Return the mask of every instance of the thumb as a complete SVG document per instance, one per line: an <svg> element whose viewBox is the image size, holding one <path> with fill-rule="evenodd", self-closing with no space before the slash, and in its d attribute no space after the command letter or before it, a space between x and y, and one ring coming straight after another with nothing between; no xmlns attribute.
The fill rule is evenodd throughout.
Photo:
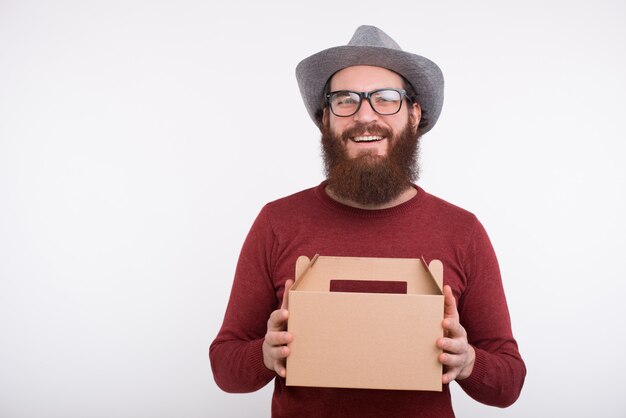
<svg viewBox="0 0 626 418"><path fill-rule="evenodd" d="M457 317L458 315L457 307L455 298L449 285L445 285L443 290L444 296L444 318L453 317Z"/></svg>
<svg viewBox="0 0 626 418"><path fill-rule="evenodd" d="M285 289L283 294L283 298L281 306L281 309L288 309L288 299L289 291L294 282L294 281L290 279L286 281L285 285Z"/></svg>

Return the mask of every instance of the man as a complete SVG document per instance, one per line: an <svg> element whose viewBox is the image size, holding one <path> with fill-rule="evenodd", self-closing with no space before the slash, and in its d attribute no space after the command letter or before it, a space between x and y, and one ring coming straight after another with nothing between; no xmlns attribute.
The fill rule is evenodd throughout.
<svg viewBox="0 0 626 418"><path fill-rule="evenodd" d="M454 417L448 384L454 380L472 397L483 403L504 407L514 402L521 392L526 370L511 331L509 316L496 258L486 233L474 215L433 196L414 184L418 177L417 158L420 136L435 126L443 101L443 78L438 67L426 58L405 52L387 35L376 27L360 26L348 45L325 50L302 61L295 71L307 110L321 131L327 180L318 186L268 204L262 209L250 231L242 249L223 326L210 348L210 357L215 381L227 392L253 392L275 380L271 415L280 417ZM444 266L444 338L432 342L444 351L439 358L443 366L443 392L318 388L285 386L285 360L289 355L289 344L293 338L286 330L289 313L283 300L291 285L297 256L317 254L340 256L415 258L440 259Z"/></svg>

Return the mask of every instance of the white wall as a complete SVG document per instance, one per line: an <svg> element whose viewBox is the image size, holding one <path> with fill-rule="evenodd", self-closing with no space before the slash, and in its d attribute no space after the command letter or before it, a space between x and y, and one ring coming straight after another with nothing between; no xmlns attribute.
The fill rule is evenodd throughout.
<svg viewBox="0 0 626 418"><path fill-rule="evenodd" d="M293 68L303 58L322 49L346 43L359 23L376 24L396 39L404 49L428 56L440 65L446 77L446 101L437 127L423 138L423 188L476 213L489 231L501 263L515 333L528 367L527 382L518 403L506 410L483 407L454 387L454 404L459 417L626 417L623 395L624 297L626 290L626 185L624 120L626 113L626 4L622 1L347 1L286 2L136 1L5 1L0 2L0 417L252 417L269 415L271 387L249 395L225 395L213 383L206 351L221 323L239 250L252 220L265 202L316 184L322 179L318 135L300 100Z"/></svg>

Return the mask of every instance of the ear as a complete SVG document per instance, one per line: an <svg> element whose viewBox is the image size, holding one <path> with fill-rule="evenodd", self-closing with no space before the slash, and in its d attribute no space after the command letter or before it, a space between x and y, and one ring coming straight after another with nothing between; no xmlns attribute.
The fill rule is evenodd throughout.
<svg viewBox="0 0 626 418"><path fill-rule="evenodd" d="M413 116L413 121L412 126L415 132L416 131L421 120L421 114L422 116L420 104L416 103L413 103L413 104L410 109L410 111Z"/></svg>
<svg viewBox="0 0 626 418"><path fill-rule="evenodd" d="M328 111L327 107L324 107L322 110L322 122L323 126L327 126L327 125L328 119L327 121L328 115Z"/></svg>

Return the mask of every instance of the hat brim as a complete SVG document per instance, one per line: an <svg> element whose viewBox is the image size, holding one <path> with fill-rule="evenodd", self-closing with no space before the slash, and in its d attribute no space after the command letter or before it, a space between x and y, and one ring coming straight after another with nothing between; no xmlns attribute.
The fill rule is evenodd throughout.
<svg viewBox="0 0 626 418"><path fill-rule="evenodd" d="M383 47L346 45L327 49L311 56L301 61L296 68L296 78L308 113L320 130L322 129L321 113L324 105L323 92L327 81L336 72L347 67L359 65L368 65L386 68L400 74L410 82L417 94L417 100L422 110L423 115L427 118L429 123L421 129L421 133L427 132L434 126L440 115L443 103L444 80L442 72L435 63L424 57L403 51Z"/></svg>

